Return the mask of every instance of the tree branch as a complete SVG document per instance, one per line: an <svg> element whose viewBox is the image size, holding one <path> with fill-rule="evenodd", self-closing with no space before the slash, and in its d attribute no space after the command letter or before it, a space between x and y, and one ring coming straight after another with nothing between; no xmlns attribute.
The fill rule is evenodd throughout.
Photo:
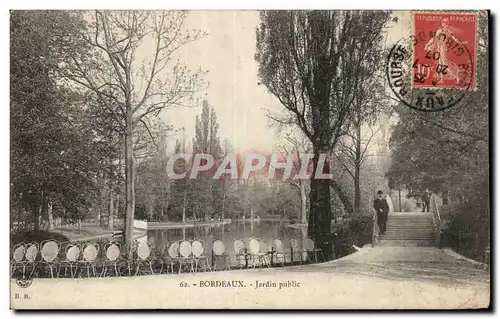
<svg viewBox="0 0 500 319"><path fill-rule="evenodd" d="M159 148L152 134L151 133L151 132L148 126L144 120L142 119L140 119L140 122L143 123L143 124L147 130L151 139L151 140L155 146L158 151Z"/></svg>

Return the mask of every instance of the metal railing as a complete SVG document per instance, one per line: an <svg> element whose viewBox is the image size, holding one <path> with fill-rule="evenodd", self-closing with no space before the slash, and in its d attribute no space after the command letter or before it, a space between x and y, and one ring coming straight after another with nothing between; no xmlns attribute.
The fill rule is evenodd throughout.
<svg viewBox="0 0 500 319"><path fill-rule="evenodd" d="M438 206L436 200L436 195L432 193L430 200L430 211L432 215L432 218L435 232L436 240L436 244L438 247L440 243L441 231L441 225L442 227L441 219Z"/></svg>

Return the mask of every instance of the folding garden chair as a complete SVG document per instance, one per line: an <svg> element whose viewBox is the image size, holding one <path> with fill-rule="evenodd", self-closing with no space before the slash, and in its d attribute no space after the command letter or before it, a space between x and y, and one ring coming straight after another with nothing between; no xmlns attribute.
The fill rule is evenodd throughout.
<svg viewBox="0 0 500 319"><path fill-rule="evenodd" d="M268 257L269 259L270 254L266 251L265 246L258 238L253 238L249 239L249 251L252 261L252 265L254 268L257 266L261 267L265 265L265 266L270 267L269 262Z"/></svg>
<svg viewBox="0 0 500 319"><path fill-rule="evenodd" d="M301 264L302 263L306 260L307 260L307 250L303 248L301 244L296 238L292 238L289 242L290 242L291 253L292 259L292 263L296 262L295 261L295 258L298 254L299 258Z"/></svg>
<svg viewBox="0 0 500 319"><path fill-rule="evenodd" d="M135 252L135 261L134 259L135 267L135 271L134 275L145 274L148 270L152 276L154 275L154 271L152 267L151 250L147 243L139 242L136 247Z"/></svg>
<svg viewBox="0 0 500 319"><path fill-rule="evenodd" d="M291 254L285 252L284 247L284 245L281 239L273 239L272 244L272 255L273 261L275 260L276 262L280 263L283 267L287 260L286 256Z"/></svg>
<svg viewBox="0 0 500 319"><path fill-rule="evenodd" d="M228 261L229 257L227 253L226 252L226 248L224 243L220 240L215 240L212 245L212 267L214 270L218 270L219 268L217 264L217 259L222 259L224 263L224 267L223 268L227 270L229 267Z"/></svg>
<svg viewBox="0 0 500 319"><path fill-rule="evenodd" d="M319 249L315 247L315 243L314 242L311 238L307 238L306 241L306 247L308 252L314 253L316 264L318 261L318 254L320 254L322 258L323 261L326 261L324 254L322 249ZM309 257L308 258L309 260Z"/></svg>
<svg viewBox="0 0 500 319"><path fill-rule="evenodd" d="M194 269L196 273L198 270L198 266L203 266L203 271L207 270L212 271L212 270L210 266L209 261L207 256L202 253L204 253L204 249L203 242L202 242L198 240L194 240L191 244L192 250L192 257L194 260L195 265Z"/></svg>
<svg viewBox="0 0 500 319"><path fill-rule="evenodd" d="M240 268L243 268L243 266L248 267L248 260L250 257L250 255L247 250L243 241L239 239L235 239L233 242L233 246L235 255L235 258L237 263Z"/></svg>
<svg viewBox="0 0 500 319"><path fill-rule="evenodd" d="M99 253L99 247L97 244L91 243L85 243L84 245L83 243L82 258L81 262L87 270L87 276L90 277L91 270L93 275L95 278L97 274L96 270L98 253Z"/></svg>
<svg viewBox="0 0 500 319"><path fill-rule="evenodd" d="M165 255L164 259L164 263L165 263L167 267L166 268L167 274L168 272L168 268L170 268L170 273L174 273L174 265L178 265L180 256L179 253L180 242L172 242L168 248L168 255Z"/></svg>
<svg viewBox="0 0 500 319"><path fill-rule="evenodd" d="M41 263L43 264L50 270L50 274L53 279L54 277L54 270L57 270L59 249L60 246L56 241L52 240L46 240L41 243L41 251L40 251L43 262Z"/></svg>
<svg viewBox="0 0 500 319"><path fill-rule="evenodd" d="M77 275L79 260L81 249L79 245L75 243L67 243L65 250L65 260L61 261L57 276L58 278L61 270L64 266L64 277L66 277L68 268L69 268L71 278Z"/></svg>
<svg viewBox="0 0 500 319"><path fill-rule="evenodd" d="M130 268L129 263L125 260L121 258L121 247L119 243L114 241L105 244L104 247L105 258L102 264L102 270L100 276L105 277L113 273L116 276L120 276L122 268L127 268L130 275ZM119 267L120 262L123 264Z"/></svg>
<svg viewBox="0 0 500 319"><path fill-rule="evenodd" d="M194 272L194 260L192 257L192 246L190 242L186 240L185 240L180 243L179 248L179 253L180 255L178 260L179 262L179 272L180 274L182 270L184 265L186 265L190 266L190 272Z"/></svg>
<svg viewBox="0 0 500 319"><path fill-rule="evenodd" d="M18 244L13 247L13 251L11 259L11 277L13 278L17 278L16 274L15 274L18 269L21 269L23 278L24 278L25 264L25 259L26 245L23 243L19 243L21 244Z"/></svg>

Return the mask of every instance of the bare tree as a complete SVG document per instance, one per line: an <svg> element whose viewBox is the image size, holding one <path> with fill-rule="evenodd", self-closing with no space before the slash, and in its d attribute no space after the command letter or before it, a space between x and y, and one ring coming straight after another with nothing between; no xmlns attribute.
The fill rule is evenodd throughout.
<svg viewBox="0 0 500 319"><path fill-rule="evenodd" d="M351 113L351 123L350 128L346 135L339 140L338 146L334 153L337 159L353 179L354 189L354 212L359 213L361 208L361 195L360 180L362 165L365 160L368 148L372 145L373 139L380 130L380 127L376 128L377 120L384 115L389 115L392 111L392 104L386 93L384 76L382 71L386 56L384 48L380 46L374 48L371 57L362 63L364 76L361 78L360 83L353 101Z"/></svg>
<svg viewBox="0 0 500 319"><path fill-rule="evenodd" d="M126 186L125 199L126 207L125 240L127 245L132 242L135 199L134 184L134 176L135 172L133 146L134 132L139 125L144 125L147 129L147 118L157 116L166 108L177 106L195 106L194 94L203 89L205 84L203 80L204 72L200 70L193 72L179 62L178 54L181 48L204 35L201 31L184 31L184 22L188 13L180 11L97 11L89 16L91 22L86 33L82 35L82 43L91 47L94 53L91 57L69 53L69 62L63 68L64 75L97 96L101 106L111 111L125 141L125 164Z"/></svg>
<svg viewBox="0 0 500 319"><path fill-rule="evenodd" d="M226 205L226 201L229 195L236 193L238 185L238 179L232 179L225 175L220 178L219 182L221 183L221 192L222 192L220 220L223 221L225 213ZM229 140L230 139L225 138L223 142L221 148L222 148L221 152L222 152L221 157L224 158L231 154L234 154L234 148Z"/></svg>
<svg viewBox="0 0 500 319"><path fill-rule="evenodd" d="M361 170L363 163L365 160L367 151L370 145L372 145L372 140L379 130L379 128L369 127L368 132L362 133L361 126L355 125L354 124L352 132L349 132L345 139L339 142L336 152L334 152L335 157L352 179L354 186L354 213L360 213L361 198L360 179Z"/></svg>
<svg viewBox="0 0 500 319"><path fill-rule="evenodd" d="M312 147L310 141L303 135L297 136L293 134L286 134L285 138L291 146L284 145L281 147L282 151L285 156L293 156L293 169L294 173L299 173L302 165L308 165L308 163L302 163L302 159L300 158L300 154L308 154L312 151ZM307 198L308 190L310 182L305 179L296 179L292 177L286 180L292 185L295 186L299 193L301 206L300 211L300 219L302 224L307 224Z"/></svg>
<svg viewBox="0 0 500 319"><path fill-rule="evenodd" d="M369 76L364 65L365 61L370 58L374 48L380 47L383 36L383 28L390 15L390 12L376 11L268 11L260 13L261 24L257 31L257 52L255 57L259 64L259 78L271 93L277 97L287 112L287 117L275 119L286 124L296 124L312 143L314 155L312 171L316 171L321 153L329 156L330 151L335 148L340 137L347 133L349 127L352 104L358 88L364 77ZM329 257L332 253L330 191L330 180L311 178L310 209L308 232ZM327 159L323 173L329 174L329 163Z"/></svg>
<svg viewBox="0 0 500 319"><path fill-rule="evenodd" d="M345 136L340 139L336 149L333 153L342 166L348 173L353 180L354 190L354 212L359 214L361 207L361 196L360 179L362 166L366 158L368 149L372 146L373 139L381 129L375 125L378 117L384 113L388 113L390 109L388 101L385 99L383 94L376 94L377 88L384 88L383 84L372 80L371 85L367 83L360 88L354 101L350 129Z"/></svg>

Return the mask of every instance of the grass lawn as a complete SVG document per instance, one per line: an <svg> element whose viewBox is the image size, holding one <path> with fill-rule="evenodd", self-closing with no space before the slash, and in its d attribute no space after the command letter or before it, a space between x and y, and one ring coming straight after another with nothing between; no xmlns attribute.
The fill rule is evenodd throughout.
<svg viewBox="0 0 500 319"><path fill-rule="evenodd" d="M22 242L27 243L35 242L39 243L45 240L53 239L62 242L69 241L68 237L56 232L51 232L40 230L38 231L32 231L21 233L11 234L11 245L13 246Z"/></svg>

